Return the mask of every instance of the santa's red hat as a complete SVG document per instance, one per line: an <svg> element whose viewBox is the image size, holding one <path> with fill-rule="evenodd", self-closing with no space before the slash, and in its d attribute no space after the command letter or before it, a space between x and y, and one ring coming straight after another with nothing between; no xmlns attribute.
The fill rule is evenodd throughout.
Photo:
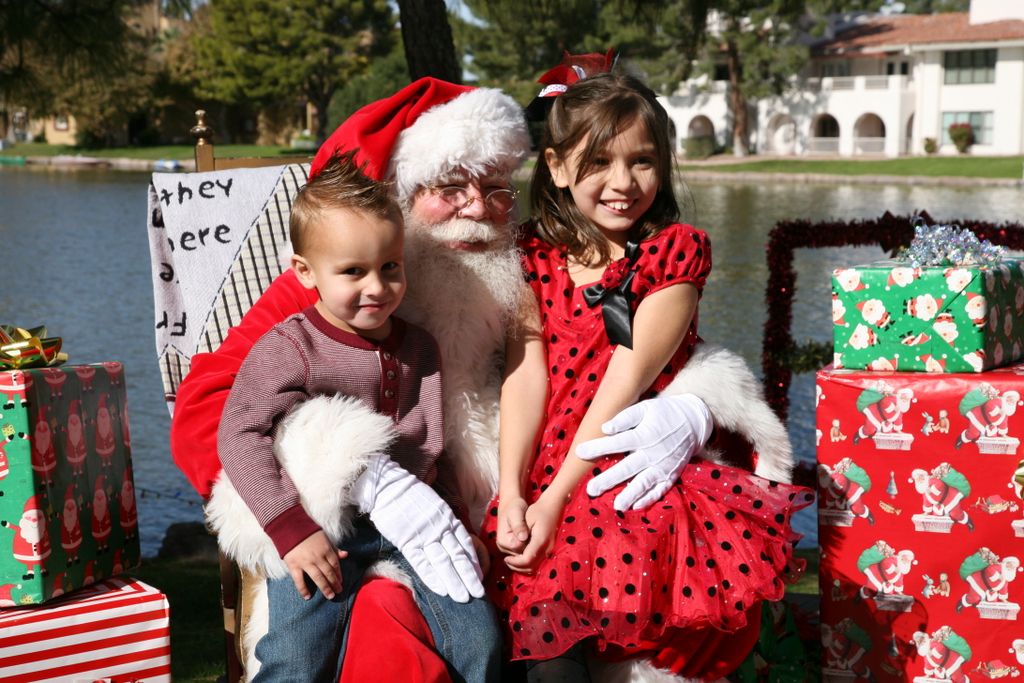
<svg viewBox="0 0 1024 683"><path fill-rule="evenodd" d="M407 199L418 188L436 181L455 169L461 169L474 176L488 172L510 173L518 167L529 150L529 139L522 110L512 98L498 90L457 85L426 76L412 83L390 97L368 104L353 114L332 133L318 151L311 166L310 177L315 176L333 155L357 149L355 160L372 179L395 181L398 198Z"/></svg>
<svg viewBox="0 0 1024 683"><path fill-rule="evenodd" d="M29 512L34 511L43 511L39 504L36 495L32 495L31 497L27 499L24 505L23 510L23 515Z"/></svg>

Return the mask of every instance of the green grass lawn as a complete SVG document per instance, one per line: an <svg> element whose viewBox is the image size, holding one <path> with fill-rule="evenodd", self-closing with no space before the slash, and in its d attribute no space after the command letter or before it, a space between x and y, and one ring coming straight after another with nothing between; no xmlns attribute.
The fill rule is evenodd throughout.
<svg viewBox="0 0 1024 683"><path fill-rule="evenodd" d="M194 147L190 145L181 145L90 149L63 145L56 145L41 143L21 143L0 151L0 156L41 156L78 155L102 158L127 158L151 160L165 159L182 160L191 160L194 156ZM282 146L273 146L218 144L216 148L217 157L248 157L252 156L267 157L283 155L302 155L302 151Z"/></svg>
<svg viewBox="0 0 1024 683"><path fill-rule="evenodd" d="M133 576L159 589L167 595L171 611L171 629L172 673L175 683L211 683L224 673L224 644L221 611L219 605L219 581L216 565L207 562L172 560L145 559L141 568L133 571ZM788 588L788 593L803 596L816 596L818 592L818 549L800 549L796 554L807 561L807 570L800 580Z"/></svg>
<svg viewBox="0 0 1024 683"><path fill-rule="evenodd" d="M683 175L688 171L778 173L808 174L813 173L858 176L862 175L931 176L950 176L988 178L1024 178L1024 156L1005 157L935 156L872 160L820 160L786 159L757 160L756 156L745 162L706 164L681 163Z"/></svg>

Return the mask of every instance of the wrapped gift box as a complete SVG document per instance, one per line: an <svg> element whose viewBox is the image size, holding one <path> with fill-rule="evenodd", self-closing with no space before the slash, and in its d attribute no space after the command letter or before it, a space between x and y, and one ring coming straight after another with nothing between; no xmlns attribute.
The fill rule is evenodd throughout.
<svg viewBox="0 0 1024 683"><path fill-rule="evenodd" d="M834 366L838 368L940 372L980 372L1024 358L1024 261L1007 259L995 266L911 267L905 263L890 261L834 270L833 277Z"/></svg>
<svg viewBox="0 0 1024 683"><path fill-rule="evenodd" d="M20 604L37 604L89 583L118 574L137 566L140 554L123 367L119 362L0 372L0 582L0 593L8 591L7 600Z"/></svg>
<svg viewBox="0 0 1024 683"><path fill-rule="evenodd" d="M825 369L817 375L817 414L821 612L824 681L864 680L925 683L941 680L977 681L1024 672L1024 580L1020 559L1024 554L1024 463L1020 440L1024 430L1024 413L1017 415L1024 389L1024 364L979 374L962 373L941 375Z"/></svg>
<svg viewBox="0 0 1024 683"><path fill-rule="evenodd" d="M0 609L0 670L4 681L24 683L48 681L97 681L151 683L170 680L169 606L166 597L156 589L138 580L126 578L104 580L43 606Z"/></svg>

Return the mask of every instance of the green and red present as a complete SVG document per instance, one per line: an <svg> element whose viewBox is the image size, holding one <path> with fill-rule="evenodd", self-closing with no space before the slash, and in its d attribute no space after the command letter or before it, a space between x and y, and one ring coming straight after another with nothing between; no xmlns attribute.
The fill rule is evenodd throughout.
<svg viewBox="0 0 1024 683"><path fill-rule="evenodd" d="M906 261L885 261L854 267L836 269L833 274L834 367L843 368L951 373L962 372L977 373L1011 363L1024 357L1024 260L1004 259L997 263L982 265L916 266Z"/></svg>
<svg viewBox="0 0 1024 683"><path fill-rule="evenodd" d="M1024 616L1019 608L1024 600L1024 498L1024 450L1020 449L1024 426L1024 368L1024 364L980 373L934 374L826 369L817 373L817 448L823 681L873 680L879 683L933 680L987 680L1012 667L1024 672Z"/></svg>
<svg viewBox="0 0 1024 683"><path fill-rule="evenodd" d="M140 554L123 365L118 362L0 371L0 595L6 604L35 604L138 566Z"/></svg>

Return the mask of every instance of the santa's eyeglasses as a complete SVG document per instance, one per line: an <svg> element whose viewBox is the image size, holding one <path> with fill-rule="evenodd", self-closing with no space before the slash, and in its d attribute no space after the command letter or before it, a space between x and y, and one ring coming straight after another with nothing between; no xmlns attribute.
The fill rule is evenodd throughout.
<svg viewBox="0 0 1024 683"><path fill-rule="evenodd" d="M515 207L518 193L515 189L507 188L498 188L480 192L471 195L468 187L460 185L429 186L429 191L439 197L449 205L459 211L465 210L481 197L485 208L493 215L504 216L512 212Z"/></svg>

